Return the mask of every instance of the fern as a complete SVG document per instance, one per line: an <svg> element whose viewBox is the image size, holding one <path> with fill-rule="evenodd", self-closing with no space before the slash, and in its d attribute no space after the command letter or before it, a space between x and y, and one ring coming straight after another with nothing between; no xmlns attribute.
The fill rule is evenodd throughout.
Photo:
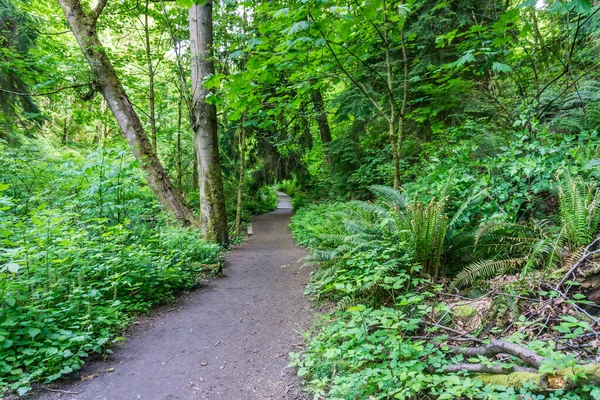
<svg viewBox="0 0 600 400"><path fill-rule="evenodd" d="M403 208L407 205L407 201L405 193L386 186L380 185L373 185L368 188L377 196L377 198L385 203L391 207L395 205L399 208Z"/></svg>
<svg viewBox="0 0 600 400"><path fill-rule="evenodd" d="M481 260L473 263L465 267L454 279L449 286L449 290L451 290L472 284L477 278L488 278L496 276L508 270L516 268L523 265L527 262L528 258L524 257L516 258L500 260Z"/></svg>
<svg viewBox="0 0 600 400"><path fill-rule="evenodd" d="M475 239L474 244L466 248L479 255L479 259L466 267L456 276L451 285L452 289L469 285L479 278L490 278L506 271L509 267L513 270L519 269L523 275L534 268L544 267L553 267L561 261L565 241L564 234L564 229L558 231L546 221L542 220L530 225L525 225L503 222L486 223L481 226L478 232L474 235Z"/></svg>
<svg viewBox="0 0 600 400"><path fill-rule="evenodd" d="M594 181L584 182L581 177L573 177L567 173L557 174L557 181L556 186L559 199L559 205L561 221L565 232L566 239L570 249L573 250L590 242L598 229L600 221L600 213L597 211L600 203L600 191Z"/></svg>

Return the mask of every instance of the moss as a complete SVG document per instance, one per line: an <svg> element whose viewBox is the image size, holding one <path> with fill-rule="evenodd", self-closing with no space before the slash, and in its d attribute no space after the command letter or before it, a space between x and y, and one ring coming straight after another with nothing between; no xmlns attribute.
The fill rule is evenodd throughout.
<svg viewBox="0 0 600 400"><path fill-rule="evenodd" d="M562 389L571 389L586 384L590 384L595 385L600 383L600 364L591 364L556 370L552 374L548 374L527 372L514 372L506 375L496 374L477 374L476 377L488 385L499 385L518 389L528 382L535 384L540 391L544 391ZM578 376L576 379L574 375Z"/></svg>
<svg viewBox="0 0 600 400"><path fill-rule="evenodd" d="M452 308L452 315L456 317L465 320L463 319L468 319L476 315L477 315L477 311L475 308L468 304L460 304L462 305L457 305Z"/></svg>
<svg viewBox="0 0 600 400"><path fill-rule="evenodd" d="M520 388L524 383L531 382L535 384L536 386L540 386L541 381L544 375L539 373L527 372L516 372L504 375L500 374L478 374L477 378L481 379L485 384L492 385L499 385L509 387Z"/></svg>

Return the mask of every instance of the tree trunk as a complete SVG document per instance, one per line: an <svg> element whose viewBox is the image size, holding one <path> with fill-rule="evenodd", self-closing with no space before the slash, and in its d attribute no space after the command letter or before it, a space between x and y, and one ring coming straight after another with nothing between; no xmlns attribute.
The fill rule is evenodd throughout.
<svg viewBox="0 0 600 400"><path fill-rule="evenodd" d="M189 12L190 47L191 51L193 107L192 126L195 136L195 144L198 163L200 194L200 226L207 238L222 244L228 244L228 230L223 189L218 141L216 106L205 101L211 92L203 86L203 80L209 76L214 75L213 51L212 47L213 37L212 0L208 0L204 5L194 4Z"/></svg>
<svg viewBox="0 0 600 400"><path fill-rule="evenodd" d="M331 167L331 159L328 148L329 144L332 140L331 132L326 112L324 107L324 103L321 91L320 91L319 87L312 92L312 100L320 133L321 139L326 160L327 164Z"/></svg>
<svg viewBox="0 0 600 400"><path fill-rule="evenodd" d="M154 80L155 76L154 67L152 61L152 55L150 41L148 17L149 9L149 0L146 0L145 16L144 23L145 43L149 80L149 99L151 134L152 144L155 154L158 154L157 145L156 109L155 104L155 82Z"/></svg>
<svg viewBox="0 0 600 400"><path fill-rule="evenodd" d="M62 141L63 145L64 145L68 144L69 136L69 132L71 125L71 116L70 114L66 116L65 117L64 126L63 130Z"/></svg>
<svg viewBox="0 0 600 400"><path fill-rule="evenodd" d="M388 121L389 139L392 152L392 158L394 170L394 181L393 185L394 189L399 190L400 186L400 182L399 155L398 148L396 140L396 136L395 121L393 117L392 119Z"/></svg>
<svg viewBox="0 0 600 400"><path fill-rule="evenodd" d="M356 154L358 157L360 154L360 138L365 129L365 125L366 125L365 121L359 119L355 117L352 124L351 139L353 143Z"/></svg>
<svg viewBox="0 0 600 400"><path fill-rule="evenodd" d="M177 170L177 179L179 190L183 193L183 176L182 165L181 142L181 138L182 116L182 109L181 111L182 104L181 97L178 103L178 113L177 134L176 143L177 149L176 147Z"/></svg>
<svg viewBox="0 0 600 400"><path fill-rule="evenodd" d="M245 172L245 162L246 140L246 129L245 125L246 119L246 113L244 112L242 119L242 123L240 135L240 159L239 178L237 196L236 216L235 227L235 233L238 238L240 234L243 199L244 176Z"/></svg>
<svg viewBox="0 0 600 400"><path fill-rule="evenodd" d="M68 22L94 74L99 89L113 113L135 157L139 162L142 169L147 175L148 182L158 200L164 208L173 213L176 219L187 225L196 225L196 219L179 192L174 188L153 150L138 115L134 110L108 56L98 37L96 29L96 19L102 10L94 11L89 16L85 14L79 0L59 0Z"/></svg>
<svg viewBox="0 0 600 400"><path fill-rule="evenodd" d="M389 37L389 30L387 14L387 7L386 0L383 0L382 4L383 8L384 29L383 34L383 40L385 48L385 60L387 81L390 109L388 122L389 126L389 138L391 147L394 170L394 189L398 190L400 186L399 151L398 147L399 143L396 139L396 132L395 125L397 117L396 116L397 111L396 102L394 94L394 83L392 73L392 66L390 49L391 45ZM399 127L401 126L403 121L403 116L401 114Z"/></svg>
<svg viewBox="0 0 600 400"><path fill-rule="evenodd" d="M407 54L405 38L404 33L404 25L403 25L400 32L401 38L402 59L403 63L403 79L402 100L398 118L399 119L398 128L398 136L396 153L399 161L405 134L405 120L406 110L408 95L408 58Z"/></svg>

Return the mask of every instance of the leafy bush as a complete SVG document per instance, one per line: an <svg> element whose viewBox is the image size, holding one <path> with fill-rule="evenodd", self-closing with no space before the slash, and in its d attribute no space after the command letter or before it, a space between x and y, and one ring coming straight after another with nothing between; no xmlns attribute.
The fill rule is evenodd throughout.
<svg viewBox="0 0 600 400"><path fill-rule="evenodd" d="M453 280L450 289L471 284L478 278L490 278L503 273L517 271L524 273L534 268L553 268L581 255L583 247L591 243L597 233L600 220L600 193L594 180L586 181L580 176L574 177L567 173L558 173L556 185L559 210L558 226L552 225L549 220L533 221L527 224L521 224L490 220L479 228L472 248L480 256L478 260L466 266Z"/></svg>
<svg viewBox="0 0 600 400"><path fill-rule="evenodd" d="M269 212L275 210L277 207L278 198L276 193L271 186L263 186L246 201L245 208L246 212L251 216L255 215Z"/></svg>
<svg viewBox="0 0 600 400"><path fill-rule="evenodd" d="M331 301L333 311L323 314L314 329L306 335L306 350L293 354L291 365L295 366L313 397L340 400L363 398L508 399L579 399L596 398L600 393L593 386L585 385L573 390L542 394L526 381L518 388L483 382L481 377L443 371L446 365L476 361L496 365L496 360L467 359L461 355L448 351L444 344L449 338L446 331L441 331L430 321L447 320L453 309L441 300L443 286L433 284L430 278L422 274L424 266L410 239L411 226L422 221L405 209L410 206L403 193L387 188L374 188L384 203L330 203L303 208L293 217L291 227L295 240L313 250L309 260L318 262L319 266L313 274L309 289L319 301ZM555 365L575 367L573 358L554 351L550 341L534 340L528 344ZM580 334L590 325L575 318L567 318L555 329L577 336L572 331L579 329ZM518 330L508 339L516 343L523 343L524 337ZM517 227L506 224L503 233L518 236ZM506 311L517 302L514 297L501 297L508 302L505 312L518 312L518 310ZM513 357L501 366L521 365L521 361ZM525 317L517 315L514 319L523 322L517 326L525 326ZM516 297L536 295L517 290ZM499 308L492 318L501 318ZM543 253L540 249L533 258ZM525 254L533 248L528 245ZM495 235L490 231L481 234ZM410 218L411 223L402 222Z"/></svg>
<svg viewBox="0 0 600 400"><path fill-rule="evenodd" d="M90 354L108 351L107 347L130 322L135 313L147 312L152 306L172 300L178 291L190 289L198 283L199 274L221 263L221 250L218 246L204 242L194 230L175 227L156 215L157 207L142 187L138 186L139 173L120 151L107 150L91 154L82 160L75 156L67 160L47 158L46 170L56 168L55 175L39 174L35 169L18 169L19 180L32 189L23 198L13 197L23 192L9 183L0 183L0 371L0 393L9 388L23 395L32 383L52 381L79 368ZM59 172L60 166L65 162L84 166L76 173ZM12 165L27 161L21 154ZM4 154L3 162L10 161L11 154Z"/></svg>
<svg viewBox="0 0 600 400"><path fill-rule="evenodd" d="M299 186L297 181L295 177L294 178L281 181L281 182L277 183L276 188L277 190L282 192L288 195L292 198L296 196L296 195L299 190Z"/></svg>

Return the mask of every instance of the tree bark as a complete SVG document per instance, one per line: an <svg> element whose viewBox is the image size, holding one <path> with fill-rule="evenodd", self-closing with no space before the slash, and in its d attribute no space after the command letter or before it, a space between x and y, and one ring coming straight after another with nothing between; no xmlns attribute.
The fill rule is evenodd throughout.
<svg viewBox="0 0 600 400"><path fill-rule="evenodd" d="M177 166L177 179L179 190L183 193L183 176L182 165L181 142L181 138L182 116L182 109L181 111L182 104L181 97L178 103L178 112L177 135L176 142L177 150L176 148Z"/></svg>
<svg viewBox="0 0 600 400"><path fill-rule="evenodd" d="M406 109L408 97L408 58L406 49L406 45L404 33L404 25L403 25L400 32L401 38L401 43L403 67L403 80L402 99L398 117L398 138L396 146L396 154L398 158L398 178L399 176L399 160L401 152L405 134L405 121Z"/></svg>
<svg viewBox="0 0 600 400"><path fill-rule="evenodd" d="M539 368L545 360L545 358L530 350L520 345L514 343L496 339L491 339L490 344L483 346L471 348L464 348L453 346L448 346L452 352L473 358L479 356L492 357L498 354L509 354L519 358L527 365L531 367Z"/></svg>
<svg viewBox="0 0 600 400"><path fill-rule="evenodd" d="M244 112L242 119L242 124L240 134L240 159L239 178L237 196L236 216L235 227L236 236L239 237L240 233L243 201L243 190L244 184L245 164L246 140L246 129L245 125L246 119L246 112Z"/></svg>
<svg viewBox="0 0 600 400"><path fill-rule="evenodd" d="M332 140L331 132L327 116L324 105L322 94L319 88L312 91L312 100L314 109L316 113L316 117L319 128L322 143L326 161L330 167L332 162L328 148L329 144Z"/></svg>
<svg viewBox="0 0 600 400"><path fill-rule="evenodd" d="M149 100L151 132L152 145L155 153L158 155L157 144L156 108L155 105L155 73L152 58L152 54L150 42L150 37L148 17L149 11L149 0L146 0L145 8L144 23L145 45L148 69L149 81Z"/></svg>
<svg viewBox="0 0 600 400"><path fill-rule="evenodd" d="M189 13L190 46L191 50L193 106L192 110L192 126L195 136L195 144L198 163L200 194L200 226L207 238L222 244L228 244L228 228L223 189L218 141L216 106L206 101L210 91L204 87L203 80L214 74L213 49L213 37L212 0L208 0L204 5L196 4L191 7Z"/></svg>
<svg viewBox="0 0 600 400"><path fill-rule="evenodd" d="M399 150L400 142L396 140L396 134L395 127L397 116L397 107L394 92L394 83L392 73L392 66L390 50L391 46L389 36L389 30L387 14L387 7L386 0L383 0L382 4L383 8L384 27L383 34L383 40L385 48L385 59L387 83L390 100L390 118L388 119L389 133L389 138L391 147L394 170L394 182L393 186L397 191L400 187L400 173L399 162L400 164ZM401 132L403 124L403 115L401 114L398 119L399 123L399 132Z"/></svg>
<svg viewBox="0 0 600 400"><path fill-rule="evenodd" d="M179 192L175 190L161 164L155 154L137 113L133 109L132 105L97 34L96 27L96 21L103 8L96 7L89 15L85 15L79 0L58 0L61 6L72 31L80 46L89 64L96 79L96 84L114 115L135 157L139 162L142 169L147 175L148 182L157 199L165 209L169 211L180 221L185 225L196 225L197 222L192 212Z"/></svg>

